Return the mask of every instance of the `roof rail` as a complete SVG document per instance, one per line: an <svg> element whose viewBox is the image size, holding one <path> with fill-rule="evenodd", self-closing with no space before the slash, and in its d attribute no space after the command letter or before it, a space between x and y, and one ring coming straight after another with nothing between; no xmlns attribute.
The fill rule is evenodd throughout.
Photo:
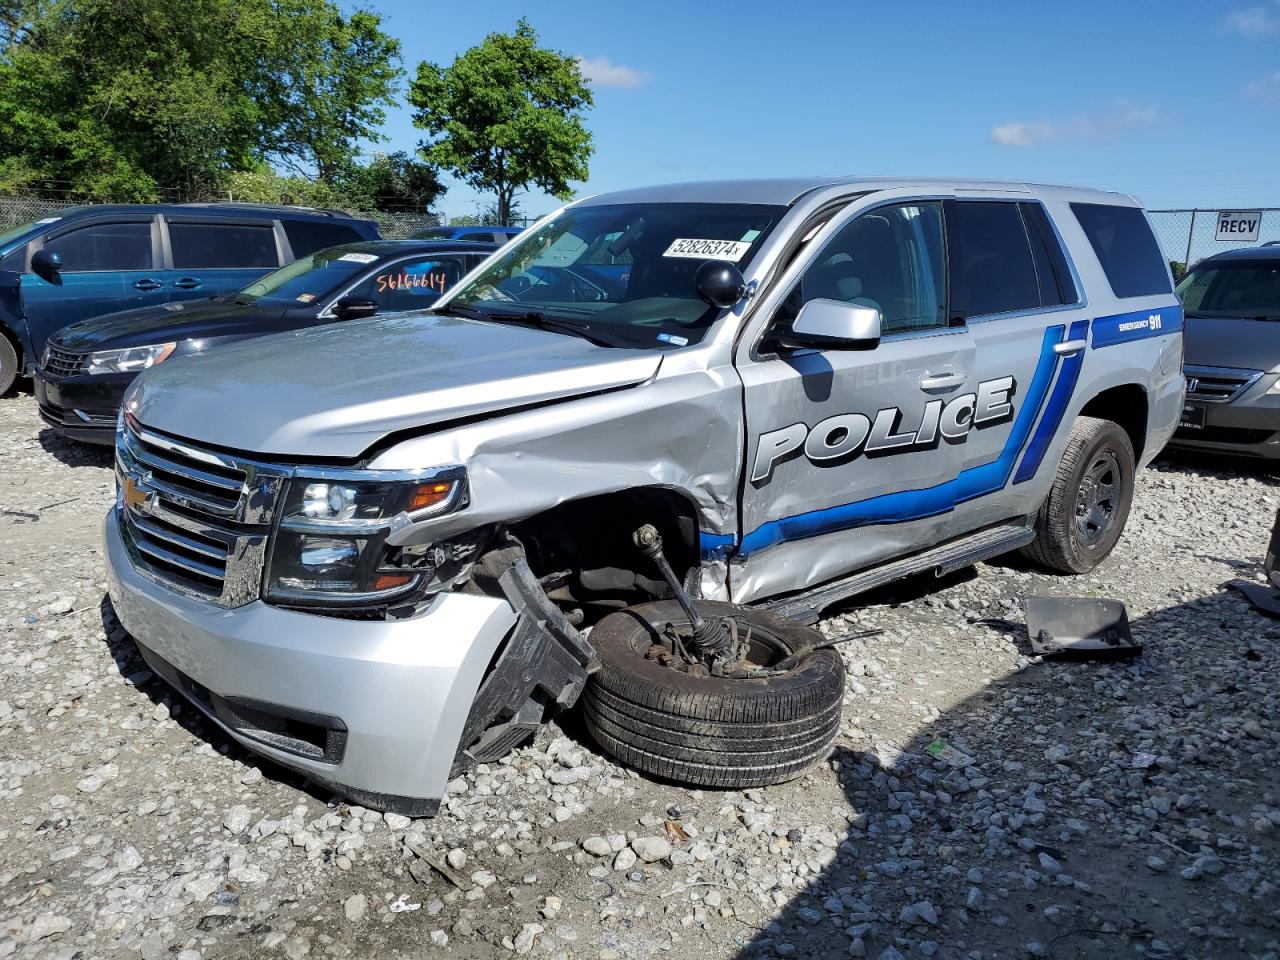
<svg viewBox="0 0 1280 960"><path fill-rule="evenodd" d="M298 211L336 217L352 217L345 211L334 208L320 208L304 205L261 203L244 201L224 200L215 200L211 201L194 201L175 204L175 206L192 207L205 207L238 208L260 210Z"/></svg>

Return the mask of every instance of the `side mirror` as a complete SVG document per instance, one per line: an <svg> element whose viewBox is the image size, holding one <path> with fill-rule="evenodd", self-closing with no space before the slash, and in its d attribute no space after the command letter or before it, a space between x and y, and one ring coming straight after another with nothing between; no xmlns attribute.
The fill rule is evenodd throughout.
<svg viewBox="0 0 1280 960"><path fill-rule="evenodd" d="M827 299L817 298L806 302L801 308L788 332L780 333L776 340L784 347L844 350L863 350L876 348L881 340L881 314L876 308Z"/></svg>
<svg viewBox="0 0 1280 960"><path fill-rule="evenodd" d="M31 268L34 273L48 280L60 271L62 264L62 259L59 253L42 249L34 253L31 258Z"/></svg>
<svg viewBox="0 0 1280 960"><path fill-rule="evenodd" d="M334 313L339 319L346 320L366 318L374 315L378 312L379 305L377 301L369 298L354 296L344 296L337 301L334 306Z"/></svg>
<svg viewBox="0 0 1280 960"><path fill-rule="evenodd" d="M724 309L734 307L746 294L746 285L742 273L736 265L725 261L710 260L700 265L695 275L695 288L698 296L710 305Z"/></svg>

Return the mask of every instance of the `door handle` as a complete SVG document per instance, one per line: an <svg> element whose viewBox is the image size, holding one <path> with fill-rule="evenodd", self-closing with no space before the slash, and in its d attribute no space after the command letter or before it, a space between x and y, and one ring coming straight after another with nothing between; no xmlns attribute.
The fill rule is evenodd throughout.
<svg viewBox="0 0 1280 960"><path fill-rule="evenodd" d="M1087 340L1081 339L1074 339L1058 343L1053 346L1053 351L1058 355L1072 355L1080 352L1087 347Z"/></svg>
<svg viewBox="0 0 1280 960"><path fill-rule="evenodd" d="M133 286L140 291L149 292L157 290L161 288L161 283L153 279L145 278L136 281Z"/></svg>
<svg viewBox="0 0 1280 960"><path fill-rule="evenodd" d="M919 382L920 388L926 392L935 391L949 391L957 388L964 383L965 377L961 374L953 372L923 377Z"/></svg>
<svg viewBox="0 0 1280 960"><path fill-rule="evenodd" d="M179 289L188 290L198 289L201 285L201 281L194 278L185 277L177 280L173 283L174 287Z"/></svg>

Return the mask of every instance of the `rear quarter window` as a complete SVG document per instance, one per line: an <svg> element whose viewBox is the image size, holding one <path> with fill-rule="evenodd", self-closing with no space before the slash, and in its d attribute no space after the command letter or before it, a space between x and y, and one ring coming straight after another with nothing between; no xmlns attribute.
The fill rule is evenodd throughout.
<svg viewBox="0 0 1280 960"><path fill-rule="evenodd" d="M304 257L319 250L338 245L357 242L365 238L350 224L297 220L284 220L284 229L295 259Z"/></svg>
<svg viewBox="0 0 1280 960"><path fill-rule="evenodd" d="M1167 265L1145 215L1141 208L1103 204L1072 203L1071 208L1099 260L1114 294L1120 299L1171 293L1172 287Z"/></svg>

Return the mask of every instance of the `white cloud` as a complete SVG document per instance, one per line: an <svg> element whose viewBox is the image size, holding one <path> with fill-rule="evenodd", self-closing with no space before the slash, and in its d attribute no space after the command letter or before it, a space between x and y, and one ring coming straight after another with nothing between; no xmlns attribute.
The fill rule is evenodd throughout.
<svg viewBox="0 0 1280 960"><path fill-rule="evenodd" d="M1280 69L1271 74L1258 78L1247 84L1243 91L1246 98L1265 104L1280 105Z"/></svg>
<svg viewBox="0 0 1280 960"><path fill-rule="evenodd" d="M1117 101L1101 111L1080 114L1057 121L1040 120L1011 122L994 127L990 134L991 141L1000 146L1030 147L1052 142L1102 142L1129 131L1149 126L1160 118L1158 107L1138 105L1125 101Z"/></svg>
<svg viewBox="0 0 1280 960"><path fill-rule="evenodd" d="M1273 0L1269 5L1247 7L1234 10L1227 15L1224 25L1227 31L1249 36L1262 36L1280 33L1280 0Z"/></svg>
<svg viewBox="0 0 1280 960"><path fill-rule="evenodd" d="M608 58L603 56L589 58L578 56L577 61L580 69L586 79L594 86L605 87L637 88L648 83L650 77L647 72L624 65L612 63Z"/></svg>

